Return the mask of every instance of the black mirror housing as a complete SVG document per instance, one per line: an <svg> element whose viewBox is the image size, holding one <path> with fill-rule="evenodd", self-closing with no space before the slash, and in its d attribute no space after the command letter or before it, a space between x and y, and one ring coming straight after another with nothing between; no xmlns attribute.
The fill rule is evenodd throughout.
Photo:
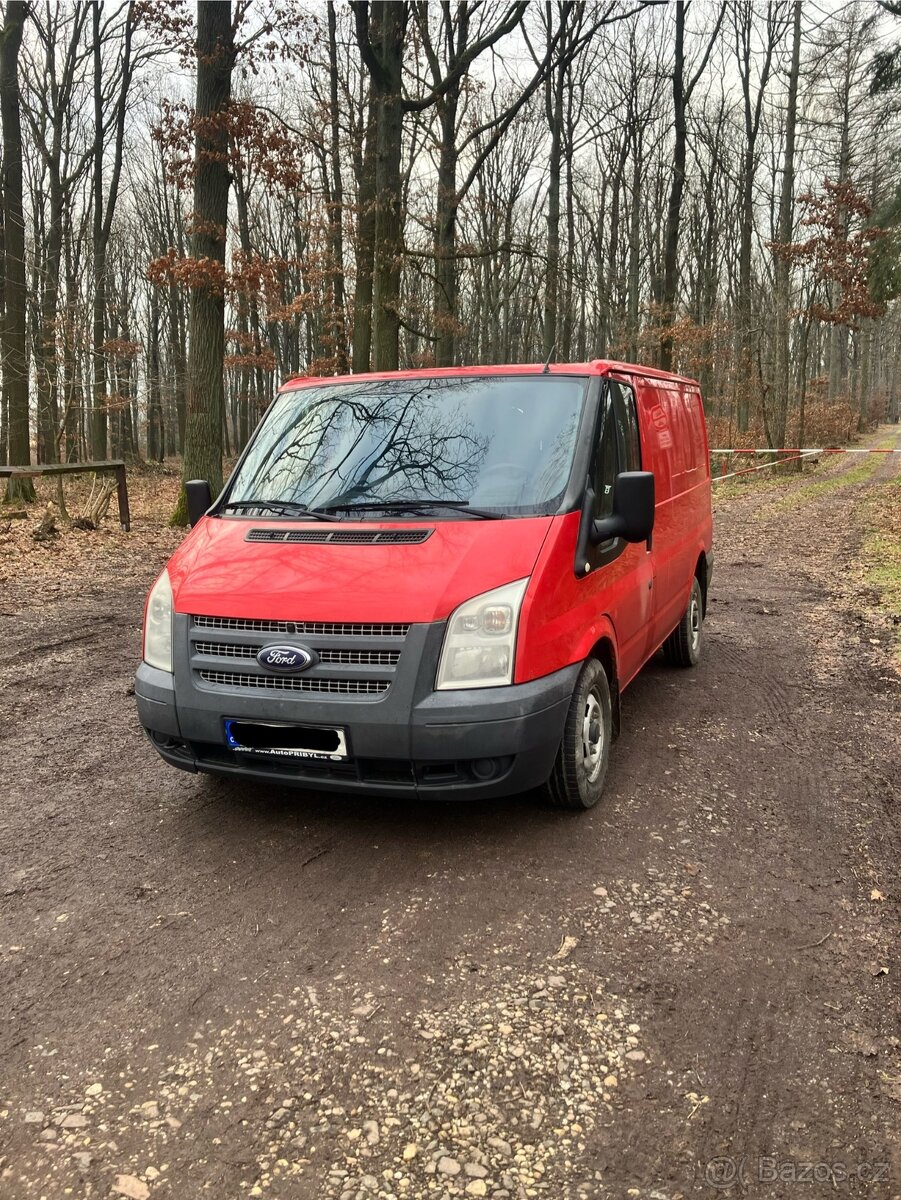
<svg viewBox="0 0 901 1200"><path fill-rule="evenodd" d="M653 473L645 471L622 472L614 479L613 496L613 513L603 520L592 522L591 540L596 544L615 538L621 538L628 542L637 543L648 540L653 530L655 511L655 490Z"/></svg>
<svg viewBox="0 0 901 1200"><path fill-rule="evenodd" d="M185 482L187 509L189 524L193 527L206 513L212 505L212 499L210 485L206 480L191 480Z"/></svg>

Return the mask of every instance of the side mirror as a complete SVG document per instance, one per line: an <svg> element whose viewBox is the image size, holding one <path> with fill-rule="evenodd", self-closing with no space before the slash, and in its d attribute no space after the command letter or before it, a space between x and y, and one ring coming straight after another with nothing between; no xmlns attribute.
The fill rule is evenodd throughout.
<svg viewBox="0 0 901 1200"><path fill-rule="evenodd" d="M622 472L614 479L613 496L613 513L603 520L593 522L590 539L596 544L615 538L620 538L633 543L645 541L650 537L653 529L655 512L655 490L653 473L645 471Z"/></svg>
<svg viewBox="0 0 901 1200"><path fill-rule="evenodd" d="M212 505L212 499L210 485L206 480L190 480L185 483L186 500L189 523L192 527L201 519Z"/></svg>

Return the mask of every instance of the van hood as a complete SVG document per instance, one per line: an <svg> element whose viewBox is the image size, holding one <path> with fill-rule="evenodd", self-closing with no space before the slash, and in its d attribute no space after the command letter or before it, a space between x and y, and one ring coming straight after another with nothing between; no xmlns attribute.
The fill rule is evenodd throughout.
<svg viewBox="0 0 901 1200"><path fill-rule="evenodd" d="M495 520L474 519L403 522L293 522L204 517L167 564L177 613L268 620L416 623L446 619L461 602L499 586L530 575L554 518L542 517ZM377 531L430 531L427 539L417 544L288 543L245 540L251 530L314 531L320 534L338 531L362 534Z"/></svg>

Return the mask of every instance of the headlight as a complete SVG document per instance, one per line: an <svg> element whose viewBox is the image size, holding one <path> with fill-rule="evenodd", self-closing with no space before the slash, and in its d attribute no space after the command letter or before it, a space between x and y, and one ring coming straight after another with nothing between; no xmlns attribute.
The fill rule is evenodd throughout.
<svg viewBox="0 0 901 1200"><path fill-rule="evenodd" d="M527 577L478 596L459 606L450 617L439 664L436 685L438 690L500 686L512 683L516 637L521 604L528 582Z"/></svg>
<svg viewBox="0 0 901 1200"><path fill-rule="evenodd" d="M145 618L143 648L143 659L149 665L171 673L173 669L172 656L172 639L173 605L171 585L165 568L151 590L148 598Z"/></svg>

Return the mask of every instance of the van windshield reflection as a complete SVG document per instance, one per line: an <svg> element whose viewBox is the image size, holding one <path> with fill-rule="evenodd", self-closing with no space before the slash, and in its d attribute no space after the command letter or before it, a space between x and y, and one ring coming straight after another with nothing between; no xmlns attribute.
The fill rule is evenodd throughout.
<svg viewBox="0 0 901 1200"><path fill-rule="evenodd" d="M465 508L512 516L548 514L557 511L568 481L587 382L584 378L530 375L356 381L312 386L285 392L277 399L231 483L226 504L245 511L252 502L300 506L309 510L336 510L345 515L366 516L383 504L397 513L420 503L428 511L428 501L439 502L429 514L458 519Z"/></svg>

